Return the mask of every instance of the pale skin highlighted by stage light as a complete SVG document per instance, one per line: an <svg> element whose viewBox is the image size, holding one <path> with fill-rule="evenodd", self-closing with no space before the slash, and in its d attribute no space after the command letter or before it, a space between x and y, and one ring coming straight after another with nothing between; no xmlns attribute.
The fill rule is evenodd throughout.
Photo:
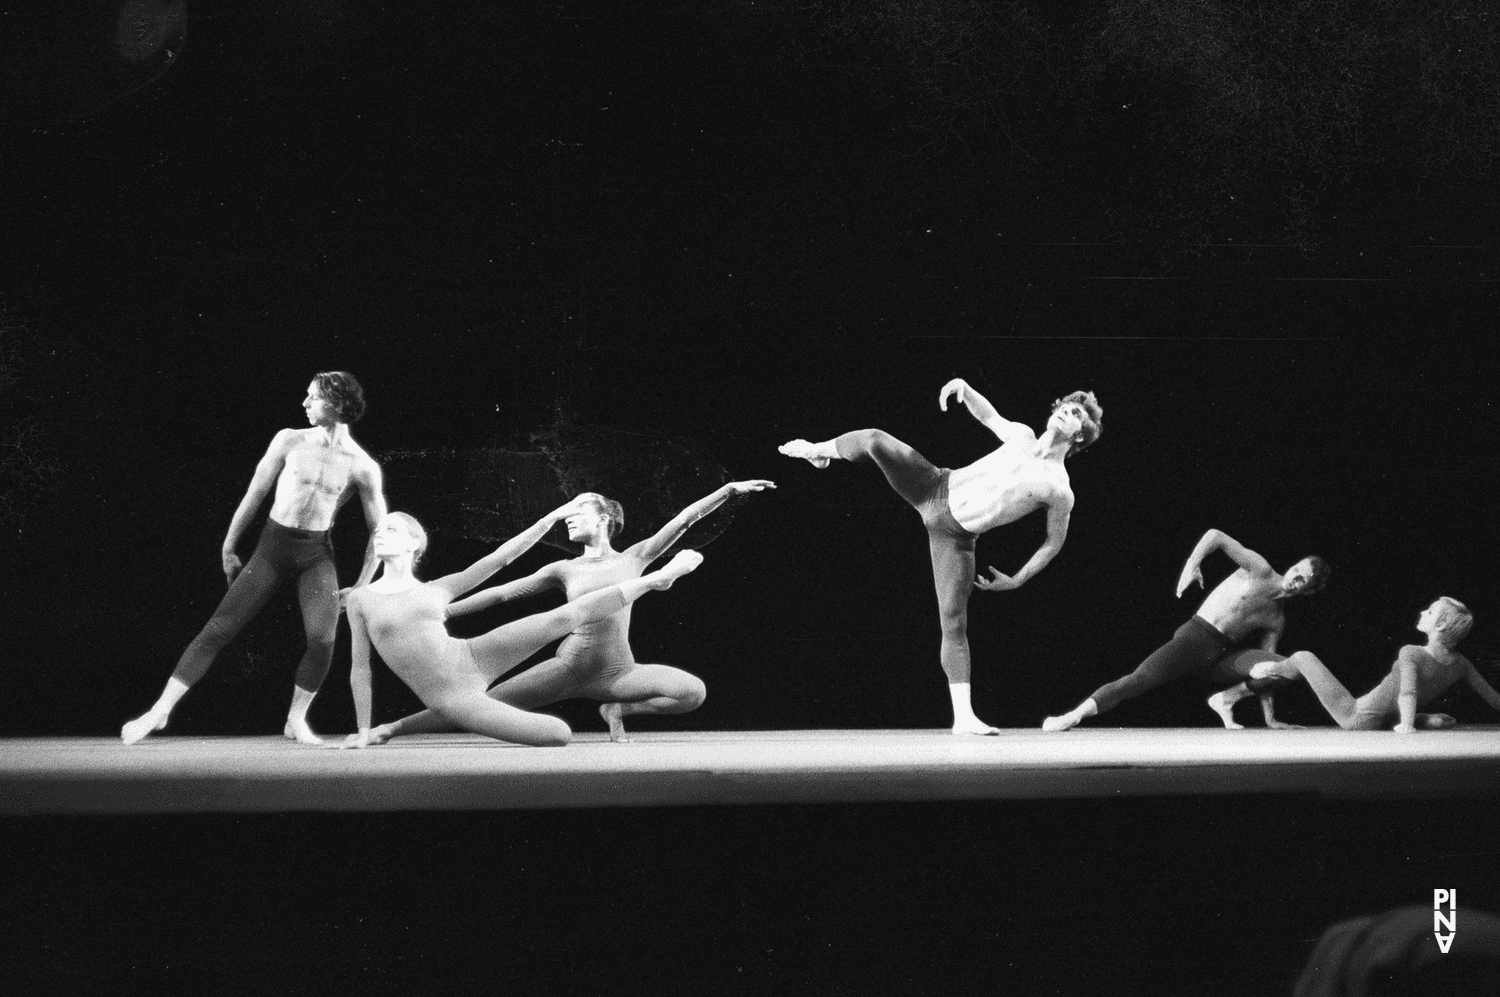
<svg viewBox="0 0 1500 997"><path fill-rule="evenodd" d="M1471 661L1455 649L1471 629L1473 616L1461 602L1443 596L1423 610L1414 626L1428 637L1425 645L1404 645L1390 671L1373 690L1356 699L1317 657L1306 650L1255 665L1251 679L1304 679L1340 728L1352 730L1378 730L1393 722L1395 733L1445 729L1457 724L1453 717L1444 713L1421 714L1417 709L1440 696L1459 681L1465 682L1491 707L1500 711L1500 696L1479 673ZM1242 684L1224 693L1230 704L1253 693Z"/></svg>
<svg viewBox="0 0 1500 997"><path fill-rule="evenodd" d="M1043 730L1060 731L1074 727L1084 719L1106 712L1123 700L1138 696L1185 674L1195 673L1206 679L1234 681L1246 675L1227 664L1241 659L1229 651L1260 632L1260 651L1274 653L1285 627L1284 600L1321 591L1330 572L1322 558L1308 557L1296 562L1283 574L1276 572L1266 559L1217 529L1208 530L1200 539L1184 565L1175 590L1180 599L1191 585L1203 586L1202 562L1211 552L1222 551L1238 568L1206 597L1195 614L1169 641L1146 658L1133 672L1103 686L1068 713L1044 719ZM1261 695L1268 726L1289 726L1275 720L1268 687ZM1211 698L1210 703L1227 726L1237 727L1227 707Z"/></svg>
<svg viewBox="0 0 1500 997"><path fill-rule="evenodd" d="M307 722L307 712L330 666L340 606L351 590L367 584L377 566L372 543L367 546L364 563L353 588L338 590L328 532L339 509L357 493L372 534L386 512L379 465L353 440L348 425L364 411L363 393L353 377L343 372L320 373L309 386L302 406L311 428L280 430L259 462L246 493L234 514L220 554L229 589L207 625L187 648L156 702L146 713L122 726L120 739L129 746L164 728L177 701L206 673L223 647L242 630L286 580L296 581L308 646L298 670L283 735L306 745L322 743ZM250 563L242 565L235 549L249 524L274 488L272 508Z"/></svg>
<svg viewBox="0 0 1500 997"><path fill-rule="evenodd" d="M377 650L389 668L451 729L460 729L511 742L536 746L567 745L572 730L559 718L518 709L485 695L490 683L554 640L619 611L650 590L663 590L698 567L704 558L695 551L681 551L660 570L591 593L556 609L509 623L467 641L447 634L445 623L449 604L493 575L540 540L552 526L582 509L576 500L556 510L467 569L425 583L414 576L415 563L426 547L426 535L417 522L401 512L388 515L376 531L375 550L382 566L381 578L352 594L347 605L352 637L351 685L359 730L347 738L342 747L363 748L377 742L372 738L371 649Z"/></svg>
<svg viewBox="0 0 1500 997"><path fill-rule="evenodd" d="M818 443L797 438L779 447L779 451L825 469L833 460L872 461L880 468L890 486L920 514L927 532L941 628L940 660L949 683L954 734L995 735L999 730L983 722L972 712L967 607L970 590L1005 591L1020 587L1041 571L1063 548L1075 500L1064 459L1092 444L1102 432L1102 411L1091 393L1077 392L1057 401L1040 437L1027 426L1001 417L992 404L960 378L943 385L937 403L946 412L950 400L965 406L973 417L998 437L1002 446L975 462L958 470L938 469L911 447L878 429L860 430ZM1014 576L988 567L988 577L975 575L975 542L978 535L1042 509L1047 513L1047 538Z"/></svg>
<svg viewBox="0 0 1500 997"><path fill-rule="evenodd" d="M685 670L666 665L637 663L629 644L630 606L608 617L588 624L567 635L554 656L489 690L488 696L524 710L572 698L601 700L600 713L614 741L628 741L623 720L628 716L683 713L698 709L707 695L703 681ZM585 545L582 556L549 564L529 576L484 590L448 606L448 617L472 614L504 602L560 588L571 603L603 587L636 578L675 544L690 526L731 498L775 488L774 482L758 480L730 482L681 511L650 537L620 552L613 549L610 539L621 529L622 508L594 492L578 496L579 509L564 519L570 541ZM372 730L370 743L382 743L392 737L452 730L452 724L436 711L426 710Z"/></svg>

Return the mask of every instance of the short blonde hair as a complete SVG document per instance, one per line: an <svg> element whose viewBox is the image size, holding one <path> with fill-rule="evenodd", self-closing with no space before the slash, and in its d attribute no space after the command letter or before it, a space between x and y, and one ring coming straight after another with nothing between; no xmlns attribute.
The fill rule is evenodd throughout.
<svg viewBox="0 0 1500 997"><path fill-rule="evenodd" d="M428 536L422 524L408 513L400 511L392 511L387 516L400 519L406 526L408 532L419 543L413 554L413 564L419 563L428 545Z"/></svg>
<svg viewBox="0 0 1500 997"><path fill-rule="evenodd" d="M1437 623L1440 630L1442 643L1451 648L1456 646L1466 638L1473 626L1473 614L1465 605L1452 597L1442 596L1437 601L1440 607L1439 617Z"/></svg>

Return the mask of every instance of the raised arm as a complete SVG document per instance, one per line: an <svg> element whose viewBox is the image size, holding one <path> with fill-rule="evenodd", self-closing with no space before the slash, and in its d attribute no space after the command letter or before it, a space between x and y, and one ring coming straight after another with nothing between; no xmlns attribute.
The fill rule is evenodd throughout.
<svg viewBox="0 0 1500 997"><path fill-rule="evenodd" d="M232 582L243 566L235 549L244 532L273 488L284 465L286 456L299 439L295 430L283 429L276 434L266 452L257 464L249 486L234 514L221 550L222 566L228 582Z"/></svg>
<svg viewBox="0 0 1500 997"><path fill-rule="evenodd" d="M1035 435L1029 426L1008 420L999 415L992 404L962 379L955 378L944 385L940 392L939 401L940 408L946 412L948 399L952 397L959 403L964 405L973 417L1006 444L1017 438L1022 440L1035 439Z"/></svg>
<svg viewBox="0 0 1500 997"><path fill-rule="evenodd" d="M663 526L651 537L632 546L627 552L649 563L662 556L681 536L693 524L717 508L733 496L777 487L768 480L755 479L727 483L709 495L685 508Z"/></svg>
<svg viewBox="0 0 1500 997"><path fill-rule="evenodd" d="M1273 571L1268 561L1257 553L1248 549L1220 530L1210 529L1200 539L1184 565L1177 587L1177 596L1181 596L1192 583L1203 585L1201 563L1211 553L1216 550L1222 551L1241 568L1254 575L1263 575Z"/></svg>
<svg viewBox="0 0 1500 997"><path fill-rule="evenodd" d="M562 588L562 581L554 562L543 567L529 576L483 590L468 597L449 604L445 609L448 618L475 613L509 600L530 596L552 588Z"/></svg>
<svg viewBox="0 0 1500 997"><path fill-rule="evenodd" d="M1396 733L1410 733L1414 731L1418 705L1418 660L1415 652L1410 647L1403 647L1398 656L1396 667L1398 674L1398 688L1397 703L1399 719L1394 729Z"/></svg>
<svg viewBox="0 0 1500 997"><path fill-rule="evenodd" d="M1005 575L992 566L988 568L991 578L987 580L981 576L975 579L975 587L985 591L1004 591L1020 587L1041 571L1062 549L1067 535L1073 503L1071 494L1054 502L1049 506L1046 539L1024 566L1013 576Z"/></svg>
<svg viewBox="0 0 1500 997"><path fill-rule="evenodd" d="M438 578L431 583L446 590L451 598L456 598L476 587L540 541L552 526L582 509L585 500L574 499L545 515L530 527L501 544L495 551L476 562L467 569Z"/></svg>
<svg viewBox="0 0 1500 997"><path fill-rule="evenodd" d="M387 508L383 493L383 482L380 467L373 459L366 458L351 476L351 483L360 498L369 533L364 559L360 573L353 586L339 590L339 594L342 606L351 590L367 585L373 576L378 562L374 553L374 538L377 527L386 514ZM340 501L341 506L351 493L347 491Z"/></svg>
<svg viewBox="0 0 1500 997"><path fill-rule="evenodd" d="M357 733L348 736L342 746L348 748L363 748L369 745L372 711L371 648L367 623L358 595L348 601L347 612L351 633L351 658L350 685L356 713Z"/></svg>
<svg viewBox="0 0 1500 997"><path fill-rule="evenodd" d="M1465 672L1463 677L1465 682L1477 693L1494 709L1500 710L1500 695L1478 672L1474 665L1468 658L1464 657Z"/></svg>

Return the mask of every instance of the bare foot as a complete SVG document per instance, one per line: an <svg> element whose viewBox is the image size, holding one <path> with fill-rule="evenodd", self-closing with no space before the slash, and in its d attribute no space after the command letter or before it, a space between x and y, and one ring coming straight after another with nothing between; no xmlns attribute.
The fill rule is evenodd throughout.
<svg viewBox="0 0 1500 997"><path fill-rule="evenodd" d="M168 714L157 714L153 712L149 712L125 724L121 727L121 737L123 744L128 745L136 744L150 734L163 729L166 725L168 718Z"/></svg>
<svg viewBox="0 0 1500 997"><path fill-rule="evenodd" d="M1042 729L1049 732L1064 731L1076 726L1082 719L1071 714L1066 714L1061 716L1044 718Z"/></svg>
<svg viewBox="0 0 1500 997"><path fill-rule="evenodd" d="M1219 715L1226 729L1235 730L1244 730L1244 726L1235 721L1232 712L1235 700L1228 699L1225 690L1210 696L1207 700L1207 705Z"/></svg>
<svg viewBox="0 0 1500 997"><path fill-rule="evenodd" d="M1421 729L1430 730L1446 729L1456 726L1456 719L1449 715L1440 713L1430 714L1418 713L1416 719L1416 727Z"/></svg>
<svg viewBox="0 0 1500 997"><path fill-rule="evenodd" d="M602 703L599 708L600 715L608 725L610 740L617 742L627 742L631 740L627 735L623 723L623 703Z"/></svg>
<svg viewBox="0 0 1500 997"><path fill-rule="evenodd" d="M1303 725L1292 724L1277 720L1269 720L1266 725L1269 729L1286 730L1293 730L1308 729Z"/></svg>
<svg viewBox="0 0 1500 997"><path fill-rule="evenodd" d="M307 745L321 745L324 741L313 732L305 719L295 719L288 717L283 732L285 737Z"/></svg>
<svg viewBox="0 0 1500 997"><path fill-rule="evenodd" d="M697 569L705 559L702 554L694 550L684 550L677 553L663 568L642 579L647 580L653 589L664 590L668 588L679 578Z"/></svg>
<svg viewBox="0 0 1500 997"><path fill-rule="evenodd" d="M819 451L818 446L804 439L795 439L778 447L778 451L784 455L808 460L816 468L826 468L830 462L830 457Z"/></svg>
<svg viewBox="0 0 1500 997"><path fill-rule="evenodd" d="M955 722L950 732L955 735L998 735L1002 732L999 729L983 723L976 718L970 718L966 720Z"/></svg>

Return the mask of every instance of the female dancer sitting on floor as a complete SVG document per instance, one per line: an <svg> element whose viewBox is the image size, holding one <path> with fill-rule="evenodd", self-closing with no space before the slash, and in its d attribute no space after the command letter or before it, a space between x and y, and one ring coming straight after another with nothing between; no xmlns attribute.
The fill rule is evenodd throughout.
<svg viewBox="0 0 1500 997"><path fill-rule="evenodd" d="M372 743L370 723L372 709L370 651L372 643L387 664L443 722L442 730L462 729L521 744L558 746L568 743L572 731L560 718L527 712L485 696L487 686L553 640L620 611L650 589L664 589L702 563L702 554L683 550L661 570L602 589L563 607L512 622L468 641L450 636L444 626L451 601L477 586L541 539L554 523L580 511L576 501L554 511L465 570L423 583L412 572L428 542L424 529L406 513L391 513L382 519L374 537L374 553L384 566L380 579L351 593L347 606L352 636L351 681L359 731L346 739L345 747L362 748Z"/></svg>
<svg viewBox="0 0 1500 997"><path fill-rule="evenodd" d="M626 740L622 718L635 714L684 713L696 709L707 696L703 681L686 671L661 664L637 664L628 641L631 611L628 605L611 615L579 626L560 645L555 656L492 689L489 696L523 710L573 698L602 700L600 711L614 740ZM584 493L575 500L580 507L565 518L570 540L585 544L583 556L549 564L528 577L492 588L449 606L449 617L475 612L503 602L554 588L562 589L571 607L606 586L619 585L638 577L693 524L732 496L776 487L769 480L731 482L683 510L651 537L619 553L609 543L624 525L622 506L595 493ZM450 731L453 724L431 709L372 730L371 743L381 743L393 736Z"/></svg>

